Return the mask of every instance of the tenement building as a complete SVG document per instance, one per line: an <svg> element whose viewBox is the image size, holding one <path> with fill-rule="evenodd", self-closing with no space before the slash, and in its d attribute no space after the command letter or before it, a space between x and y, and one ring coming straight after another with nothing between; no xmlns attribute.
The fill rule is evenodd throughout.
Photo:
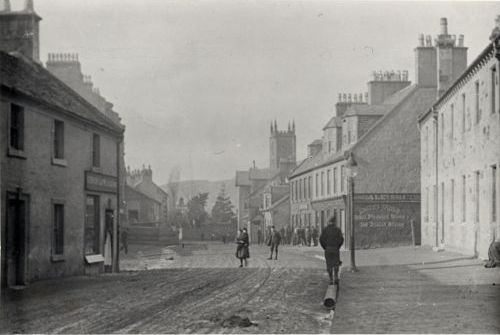
<svg viewBox="0 0 500 335"><path fill-rule="evenodd" d="M1 286L21 286L38 279L118 270L118 248L119 206L122 195L120 191L121 175L121 150L124 133L124 127L106 115L41 65L39 57L39 16L34 12L33 1L27 1L24 10L12 12L7 5L0 14L0 130L1 246Z"/></svg>
<svg viewBox="0 0 500 335"><path fill-rule="evenodd" d="M439 45L433 46L431 37L421 35L415 53L415 84L408 81L408 72L374 72L368 84L368 96L354 95L340 95L335 114L323 129L322 150L310 150L310 155L289 176L291 187L291 212L293 225L317 225L321 230L330 215L336 215L347 238L350 237L350 223L355 224L355 243L357 248L366 248L416 244L420 243L420 134L416 125L417 117L436 101L437 91L454 81L466 67L466 51L462 35L449 50L441 50ZM442 19L442 34L448 39L446 19Z"/></svg>
<svg viewBox="0 0 500 335"><path fill-rule="evenodd" d="M270 136L269 140L270 148L270 160L268 168L257 168L254 163L253 167L245 171L236 171L235 183L238 189L238 200L239 204L238 217L238 228L246 227L249 231L251 240L257 241L257 234L258 228L265 233L270 224L284 228L288 223L290 218L288 209L288 214L284 215L283 211L287 211L288 206L283 204L283 198L277 195L282 193L284 188L288 191L287 175L296 165L296 147L295 122L289 123L287 130L278 130L277 122L275 120L270 127ZM275 208L279 206L280 215L270 215L274 212L269 212L270 208ZM266 204L264 199L269 199L270 202Z"/></svg>
<svg viewBox="0 0 500 335"><path fill-rule="evenodd" d="M500 206L499 199L500 129L499 71L500 53L500 16L496 21L497 25L486 47L464 72L454 77L451 82L440 89L441 94L436 103L419 117L421 142L422 242L440 249L456 250L462 253L487 258L488 247L493 240L499 237L500 229L498 214ZM438 49L446 49L449 60L454 61L455 55L453 49L455 41L442 33L436 41ZM445 64L444 68L450 68L449 64Z"/></svg>

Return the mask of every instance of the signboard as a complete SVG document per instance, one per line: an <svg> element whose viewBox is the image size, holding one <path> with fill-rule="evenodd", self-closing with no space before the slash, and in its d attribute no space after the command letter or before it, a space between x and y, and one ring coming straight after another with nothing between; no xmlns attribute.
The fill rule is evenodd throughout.
<svg viewBox="0 0 500 335"><path fill-rule="evenodd" d="M85 189L88 191L92 191L108 193L117 193L117 177L97 173L89 171L85 171Z"/></svg>
<svg viewBox="0 0 500 335"><path fill-rule="evenodd" d="M420 244L420 203L418 194L361 194L354 197L355 242L357 248L370 248L411 245L415 239L415 244Z"/></svg>

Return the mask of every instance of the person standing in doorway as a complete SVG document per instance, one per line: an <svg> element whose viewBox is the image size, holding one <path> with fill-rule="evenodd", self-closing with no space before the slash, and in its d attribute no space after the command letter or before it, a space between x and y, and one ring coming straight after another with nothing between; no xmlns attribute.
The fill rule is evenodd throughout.
<svg viewBox="0 0 500 335"><path fill-rule="evenodd" d="M269 260L272 260L273 254L273 250L275 254L275 260L279 259L278 258L278 247L281 241L281 236L279 232L275 230L274 226L271 226L271 229L268 240L268 246L270 246L270 251L271 251L270 255Z"/></svg>
<svg viewBox="0 0 500 335"><path fill-rule="evenodd" d="M334 214L329 220L329 224L322 232L319 240L320 244L324 250L325 257L327 270L330 280L330 284L339 284L339 268L342 263L340 259L340 249L343 244L344 240L341 230L337 226L336 217Z"/></svg>

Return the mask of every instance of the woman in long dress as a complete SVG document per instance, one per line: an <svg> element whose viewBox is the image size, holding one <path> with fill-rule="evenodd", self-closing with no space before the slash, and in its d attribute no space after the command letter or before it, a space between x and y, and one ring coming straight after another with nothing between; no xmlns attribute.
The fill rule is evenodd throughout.
<svg viewBox="0 0 500 335"><path fill-rule="evenodd" d="M246 228L243 228L240 232L237 238L236 242L237 244L236 257L240 259L240 266L238 267L243 267L244 263L245 267L249 264L248 263L247 259L250 257L249 252L249 239L248 235L247 230Z"/></svg>

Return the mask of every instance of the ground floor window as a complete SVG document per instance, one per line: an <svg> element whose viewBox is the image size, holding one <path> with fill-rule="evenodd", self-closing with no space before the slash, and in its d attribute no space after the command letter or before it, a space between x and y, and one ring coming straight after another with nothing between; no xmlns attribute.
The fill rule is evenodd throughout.
<svg viewBox="0 0 500 335"><path fill-rule="evenodd" d="M86 203L86 207L85 230L85 255L95 254L99 254L100 227L99 222L99 196L87 196Z"/></svg>

